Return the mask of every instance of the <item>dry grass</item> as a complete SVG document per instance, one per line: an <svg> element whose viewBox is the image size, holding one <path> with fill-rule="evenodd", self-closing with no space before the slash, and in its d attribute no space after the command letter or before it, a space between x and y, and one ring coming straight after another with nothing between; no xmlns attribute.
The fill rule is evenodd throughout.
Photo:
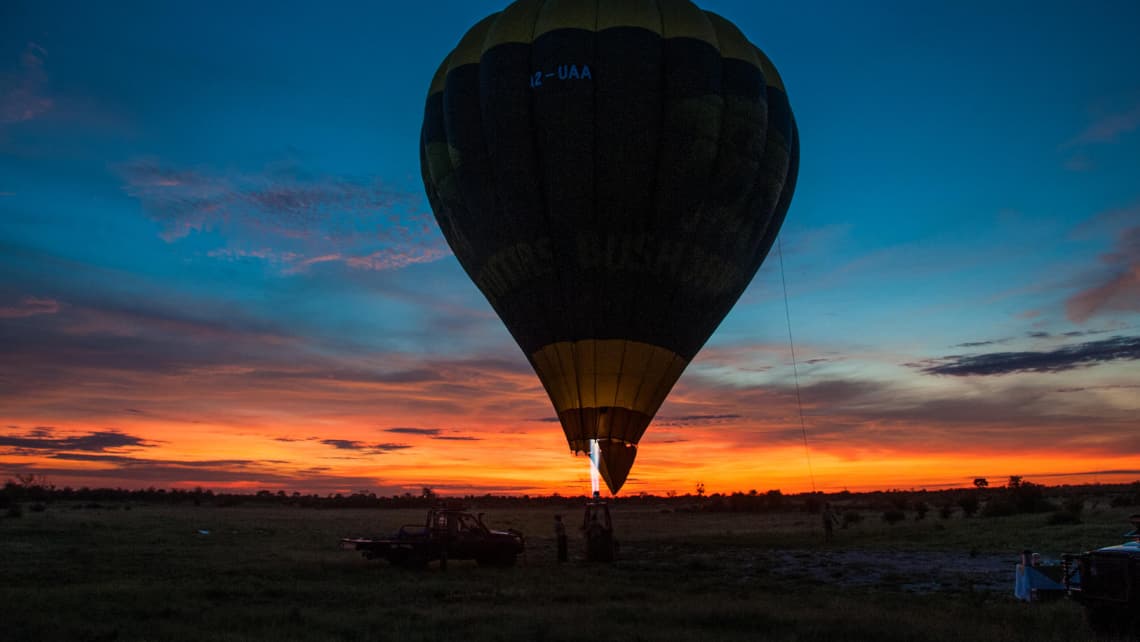
<svg viewBox="0 0 1140 642"><path fill-rule="evenodd" d="M1045 526L1046 515L985 519L927 519L888 526L871 513L859 526L837 532L837 543L823 544L818 515L709 514L620 508L614 512L624 559L613 567L555 563L551 509L487 511L491 527L516 527L528 534L527 563L515 569L490 569L454 562L447 571L404 572L335 548L341 536L383 533L423 519L423 511L319 510L295 508L134 506L133 510L81 509L52 504L46 511L0 521L0 638L16 640L388 640L608 640L962 640L1087 640L1079 609L1067 601L1026 607L1003 593L951 589L916 595L900 589L906 577L877 586L852 588L810 578L790 578L763 563L774 553L812 554L853 548L870 551L943 551L949 560L968 558L970 551L1008 554L1011 565L1021 547L1056 553L1118 542L1126 510L1091 510L1082 525ZM581 509L570 504L563 511L572 527Z"/></svg>

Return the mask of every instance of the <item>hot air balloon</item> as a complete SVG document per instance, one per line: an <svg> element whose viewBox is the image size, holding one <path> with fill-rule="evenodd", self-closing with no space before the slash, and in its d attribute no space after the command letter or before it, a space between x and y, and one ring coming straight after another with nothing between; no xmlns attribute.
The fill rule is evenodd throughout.
<svg viewBox="0 0 1140 642"><path fill-rule="evenodd" d="M773 244L791 201L798 168L798 133L782 82L770 60L727 20L683 0L521 0L475 24L437 69L427 98L421 138L421 164L426 193L441 230L463 268L494 308L533 366L550 397L572 452L589 452L591 440L598 440L601 474L614 494L626 481L643 434L678 378L744 291Z"/></svg>

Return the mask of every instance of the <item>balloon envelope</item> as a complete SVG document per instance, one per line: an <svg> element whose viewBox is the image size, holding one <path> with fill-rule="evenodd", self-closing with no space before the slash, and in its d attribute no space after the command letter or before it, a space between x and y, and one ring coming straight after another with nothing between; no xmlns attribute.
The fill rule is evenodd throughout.
<svg viewBox="0 0 1140 642"><path fill-rule="evenodd" d="M573 452L588 452L591 438L600 441L600 470L613 493L625 482L645 430L678 378L748 285L773 244L792 197L798 165L798 134L782 83L772 63L729 22L684 0L521 0L475 24L440 65L428 94L421 139L422 178L438 223L461 265L487 298L530 361L549 394Z"/></svg>

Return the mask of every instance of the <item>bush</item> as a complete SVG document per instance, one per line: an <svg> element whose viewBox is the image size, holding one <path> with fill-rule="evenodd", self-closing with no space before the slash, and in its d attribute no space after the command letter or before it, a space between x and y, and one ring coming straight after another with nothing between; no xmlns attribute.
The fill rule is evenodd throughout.
<svg viewBox="0 0 1140 642"><path fill-rule="evenodd" d="M1112 498L1110 505L1113 507L1128 507L1136 505L1140 505L1140 495L1135 496L1131 495L1119 495Z"/></svg>
<svg viewBox="0 0 1140 642"><path fill-rule="evenodd" d="M929 505L922 501L919 501L914 504L914 510L916 511L916 515L915 520L917 521L925 519L925 517L929 510Z"/></svg>
<svg viewBox="0 0 1140 642"><path fill-rule="evenodd" d="M904 520L906 516L904 511L893 509L885 511L882 515L882 519L890 525L893 525Z"/></svg>
<svg viewBox="0 0 1140 642"><path fill-rule="evenodd" d="M1011 500L1002 498L1003 499L992 499L986 503L981 512L981 517L1006 517L1018 513L1017 507Z"/></svg>
<svg viewBox="0 0 1140 642"><path fill-rule="evenodd" d="M1052 513L1047 520L1047 525L1061 525L1080 524L1081 522L1078 514L1062 510Z"/></svg>
<svg viewBox="0 0 1140 642"><path fill-rule="evenodd" d="M847 528L852 525L856 525L863 520L862 514L857 511L848 511L843 514L841 525L842 528Z"/></svg>
<svg viewBox="0 0 1140 642"><path fill-rule="evenodd" d="M949 519L953 514L954 510L954 506L948 503L940 507L939 514L942 519Z"/></svg>
<svg viewBox="0 0 1140 642"><path fill-rule="evenodd" d="M1023 513L1036 513L1056 510L1056 507L1044 498L1044 486L1025 481L1022 482L1016 486L1009 489L1014 503L1016 512Z"/></svg>
<svg viewBox="0 0 1140 642"><path fill-rule="evenodd" d="M1068 513L1074 516L1078 516L1083 512L1085 500L1082 496L1070 496L1062 502L1061 512Z"/></svg>
<svg viewBox="0 0 1140 642"><path fill-rule="evenodd" d="M977 497L971 494L961 498L958 502L958 505L962 510L965 517L971 517L976 513L979 507L979 501Z"/></svg>
<svg viewBox="0 0 1140 642"><path fill-rule="evenodd" d="M22 510L20 504L12 504L5 513L6 517L13 518L17 518L22 517Z"/></svg>

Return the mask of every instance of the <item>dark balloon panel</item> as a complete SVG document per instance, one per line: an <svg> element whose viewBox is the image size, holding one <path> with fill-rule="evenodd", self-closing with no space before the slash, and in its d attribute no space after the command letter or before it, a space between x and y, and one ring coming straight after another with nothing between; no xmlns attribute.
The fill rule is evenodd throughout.
<svg viewBox="0 0 1140 642"><path fill-rule="evenodd" d="M798 135L781 80L769 60L729 22L684 0L522 0L474 25L440 67L427 98L421 148L424 183L436 218L458 260L500 316L543 380L574 452L589 451L589 439L600 439L603 474L612 492L621 488L632 465L638 441L681 373L740 296L770 250L790 203L798 165Z"/></svg>

